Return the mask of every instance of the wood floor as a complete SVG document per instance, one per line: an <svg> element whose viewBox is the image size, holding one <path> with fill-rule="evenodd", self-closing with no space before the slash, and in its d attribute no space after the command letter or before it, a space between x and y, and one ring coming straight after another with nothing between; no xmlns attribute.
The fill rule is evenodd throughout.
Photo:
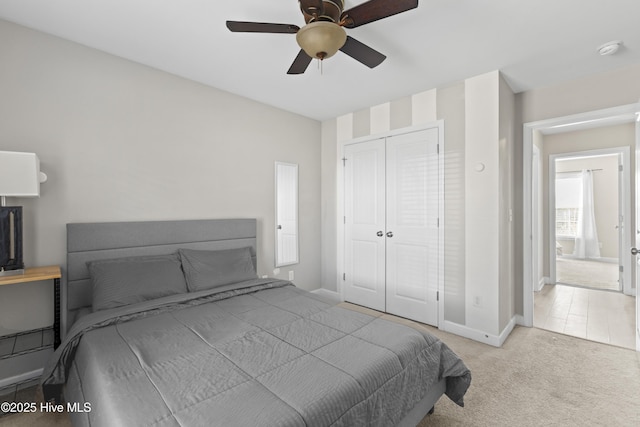
<svg viewBox="0 0 640 427"><path fill-rule="evenodd" d="M635 298L616 292L561 285L545 285L543 289L535 294L534 303L534 326L543 329L590 340L631 349L635 349Z"/></svg>

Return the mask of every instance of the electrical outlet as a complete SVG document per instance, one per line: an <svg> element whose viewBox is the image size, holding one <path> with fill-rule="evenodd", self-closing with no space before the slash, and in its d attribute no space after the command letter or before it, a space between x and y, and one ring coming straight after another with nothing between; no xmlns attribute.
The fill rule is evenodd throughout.
<svg viewBox="0 0 640 427"><path fill-rule="evenodd" d="M482 306L482 301L480 296L474 296L473 302L473 306L478 307L478 308Z"/></svg>
<svg viewBox="0 0 640 427"><path fill-rule="evenodd" d="M289 281L293 281L294 279L294 271L292 270L288 272L288 279Z"/></svg>

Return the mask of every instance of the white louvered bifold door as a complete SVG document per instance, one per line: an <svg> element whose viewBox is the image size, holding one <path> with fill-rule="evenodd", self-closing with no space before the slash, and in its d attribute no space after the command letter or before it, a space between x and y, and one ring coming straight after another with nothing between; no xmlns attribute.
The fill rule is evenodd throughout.
<svg viewBox="0 0 640 427"><path fill-rule="evenodd" d="M433 325L438 325L438 211L438 128L421 131L387 138L386 153L386 197L387 203L386 222L386 312Z"/></svg>

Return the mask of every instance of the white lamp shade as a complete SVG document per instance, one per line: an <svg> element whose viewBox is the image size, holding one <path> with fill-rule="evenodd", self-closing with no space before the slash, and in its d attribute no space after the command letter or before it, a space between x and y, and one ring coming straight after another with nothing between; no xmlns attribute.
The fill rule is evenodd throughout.
<svg viewBox="0 0 640 427"><path fill-rule="evenodd" d="M35 153L0 151L0 196L17 197L39 197L40 193L40 170L39 159Z"/></svg>

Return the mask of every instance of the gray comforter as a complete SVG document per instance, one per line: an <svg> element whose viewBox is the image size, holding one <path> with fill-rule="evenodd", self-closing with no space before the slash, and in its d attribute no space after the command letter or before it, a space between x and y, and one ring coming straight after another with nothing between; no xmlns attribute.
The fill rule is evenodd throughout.
<svg viewBox="0 0 640 427"><path fill-rule="evenodd" d="M42 380L46 400L61 399L62 386L66 384L65 395L68 401L90 402L92 411L72 415L81 425L108 426L390 426L397 424L440 378L446 378L448 397L461 406L472 377L463 362L440 340L426 332L340 307L283 281L255 280L218 289L168 297L86 315L76 323L45 369Z"/></svg>

